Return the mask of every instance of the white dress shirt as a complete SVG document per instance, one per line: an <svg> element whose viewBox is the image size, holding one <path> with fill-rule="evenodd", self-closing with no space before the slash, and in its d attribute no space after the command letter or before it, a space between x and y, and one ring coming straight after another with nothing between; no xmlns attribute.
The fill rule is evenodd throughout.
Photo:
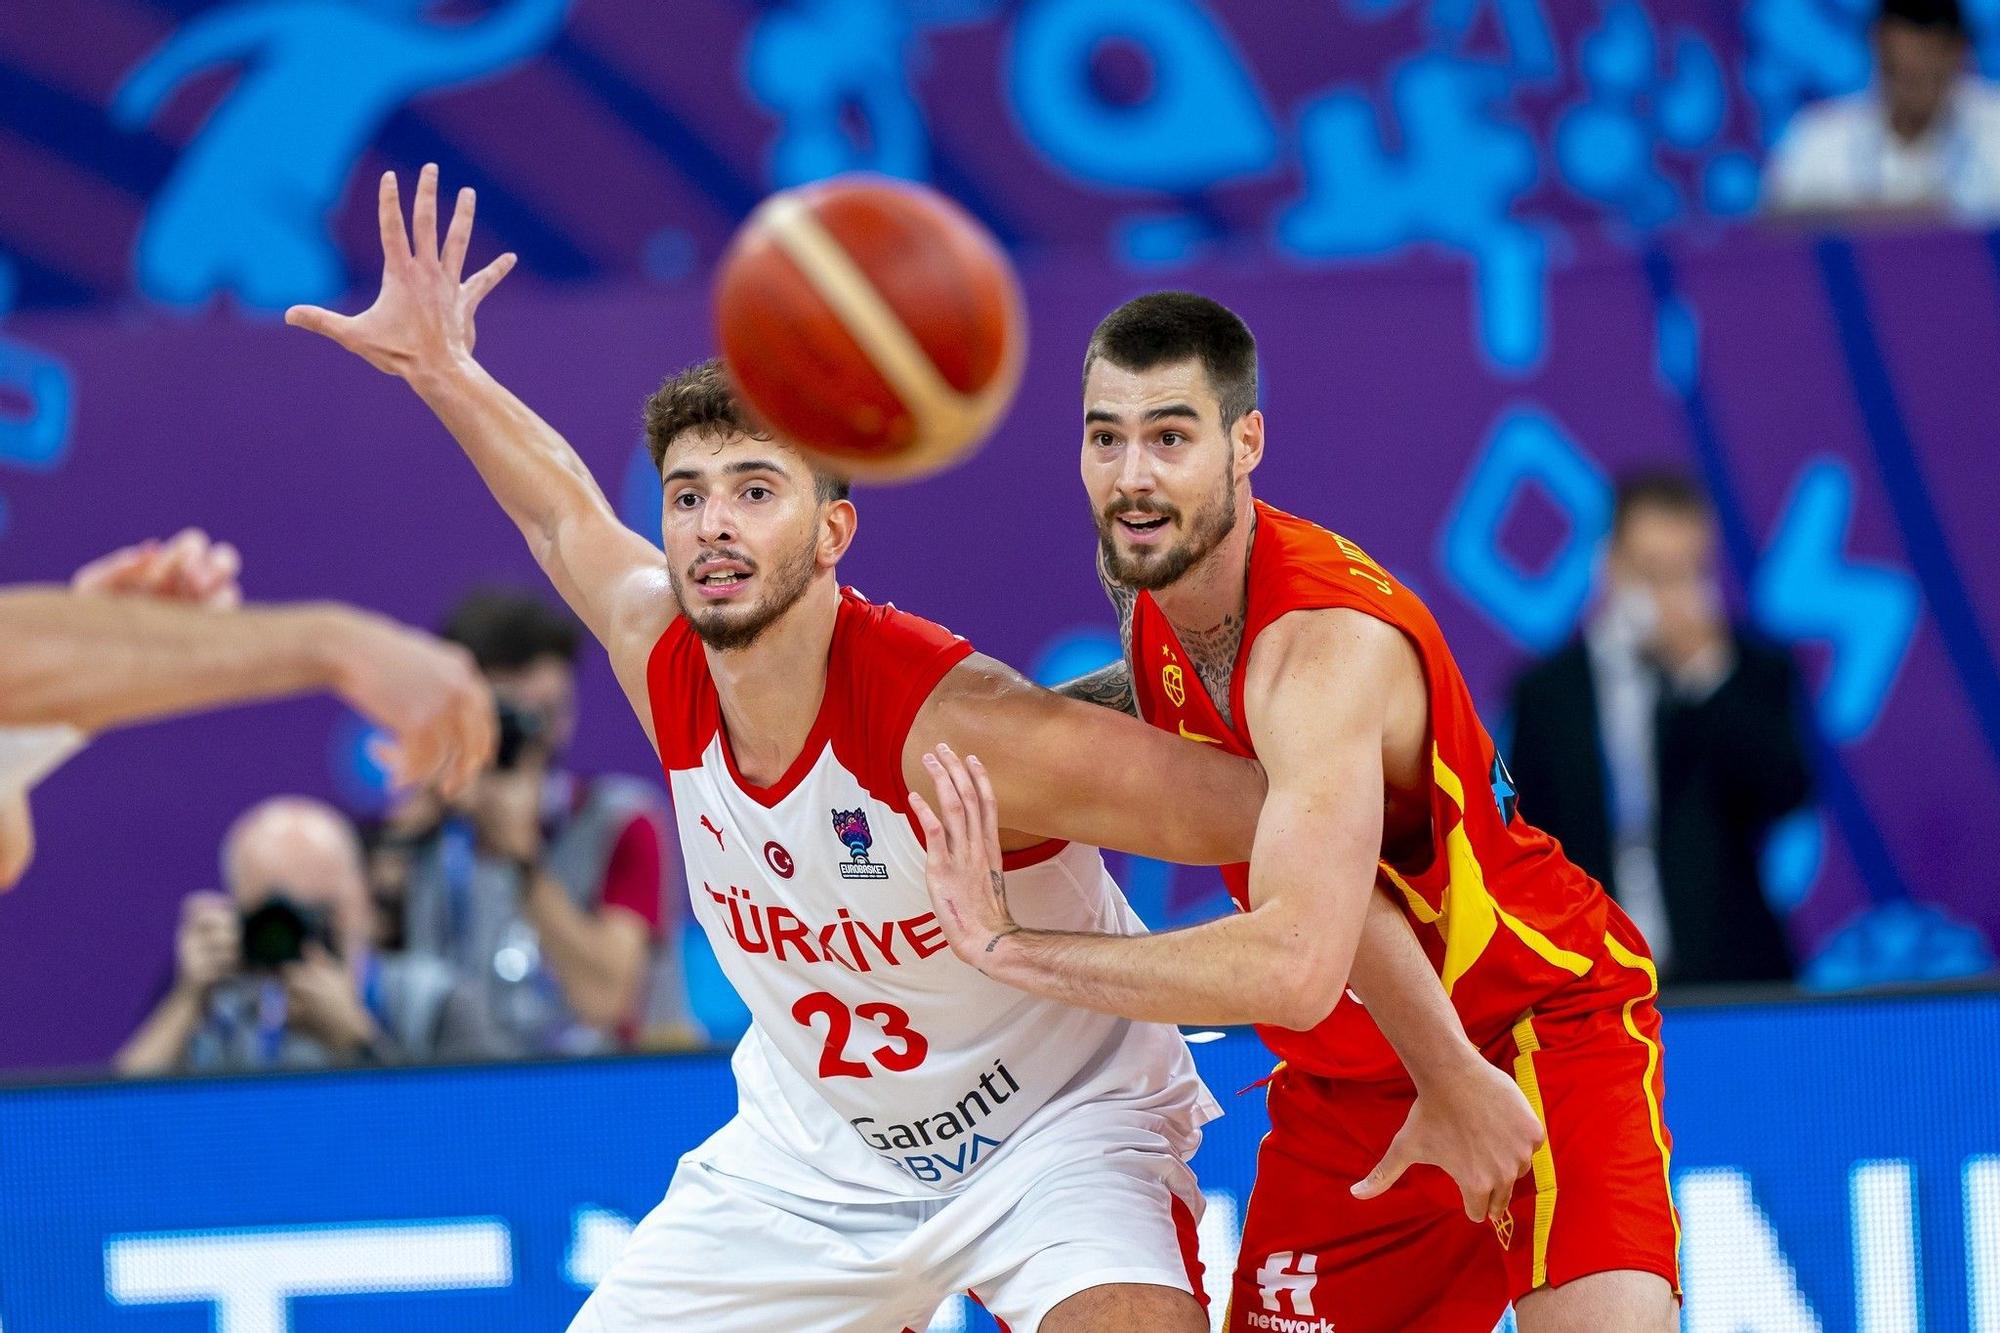
<svg viewBox="0 0 2000 1333"><path fill-rule="evenodd" d="M1767 212L1806 212L1933 207L1970 225L2000 220L2000 88L1970 75L1961 79L1936 122L1914 141L1906 141L1891 131L1879 92L1875 88L1806 106L1797 113L1773 149L1765 171L1764 207Z"/></svg>

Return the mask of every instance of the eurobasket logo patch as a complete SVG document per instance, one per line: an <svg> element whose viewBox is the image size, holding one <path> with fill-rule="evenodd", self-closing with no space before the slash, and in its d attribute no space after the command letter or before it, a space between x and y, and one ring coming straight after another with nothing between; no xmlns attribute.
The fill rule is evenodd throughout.
<svg viewBox="0 0 2000 1333"><path fill-rule="evenodd" d="M887 866L870 861L868 854L872 846L872 834L864 810L843 811L836 809L831 812L833 831L849 852L850 860L839 865L839 873L843 879L886 879L888 874Z"/></svg>

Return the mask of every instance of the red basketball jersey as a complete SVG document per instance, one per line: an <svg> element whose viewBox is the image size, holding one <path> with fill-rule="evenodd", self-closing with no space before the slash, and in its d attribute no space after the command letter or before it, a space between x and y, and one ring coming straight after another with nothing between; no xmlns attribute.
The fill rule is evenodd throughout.
<svg viewBox="0 0 2000 1333"><path fill-rule="evenodd" d="M1421 602L1351 541L1259 501L1249 569L1245 630L1229 685L1232 725L1222 720L1167 619L1148 592L1139 594L1133 614L1132 659L1136 696L1144 719L1170 732L1219 744L1230 753L1254 757L1257 751L1244 717L1244 671L1259 633L1283 615L1296 610L1350 607L1400 628L1418 652L1427 685L1431 742L1431 844L1421 858L1382 866L1472 1039L1482 1047L1507 1033L1524 1011L1589 970L1603 951L1607 914L1616 910L1598 884L1565 857L1554 839L1517 817L1511 783L1436 622ZM1315 1073L1338 1078L1395 1078L1401 1064L1362 1006L1346 998L1323 1023L1308 1032L1265 1026L1259 1032L1277 1055ZM1249 866L1224 867L1229 892L1240 907L1247 907Z"/></svg>

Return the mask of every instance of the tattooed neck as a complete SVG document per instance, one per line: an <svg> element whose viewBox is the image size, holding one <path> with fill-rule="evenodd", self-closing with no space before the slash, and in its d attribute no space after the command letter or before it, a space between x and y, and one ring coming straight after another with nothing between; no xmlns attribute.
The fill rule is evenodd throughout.
<svg viewBox="0 0 2000 1333"><path fill-rule="evenodd" d="M1234 726L1230 685L1242 642L1245 614L1240 610L1226 615L1218 626L1202 631L1179 631L1178 636L1200 681L1225 723Z"/></svg>

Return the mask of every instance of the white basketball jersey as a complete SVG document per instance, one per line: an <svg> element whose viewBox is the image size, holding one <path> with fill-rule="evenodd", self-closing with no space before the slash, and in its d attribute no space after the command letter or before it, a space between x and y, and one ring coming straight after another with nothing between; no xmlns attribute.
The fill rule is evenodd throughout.
<svg viewBox="0 0 2000 1333"><path fill-rule="evenodd" d="M832 1181L915 1197L947 1193L1077 1102L1161 1097L1185 1106L1190 1153L1194 1127L1217 1113L1176 1030L1071 1008L992 981L952 954L928 901L923 850L901 775L902 754L911 722L940 679L973 650L936 625L844 591L831 647L825 696L814 729L790 771L768 789L750 785L736 773L700 642L683 620L669 627L649 662L649 693L696 917L754 1019L735 1060L742 1117L752 1128ZM1023 925L1060 930L1135 933L1144 929L1091 847L1049 843L1007 856L1009 908Z"/></svg>

